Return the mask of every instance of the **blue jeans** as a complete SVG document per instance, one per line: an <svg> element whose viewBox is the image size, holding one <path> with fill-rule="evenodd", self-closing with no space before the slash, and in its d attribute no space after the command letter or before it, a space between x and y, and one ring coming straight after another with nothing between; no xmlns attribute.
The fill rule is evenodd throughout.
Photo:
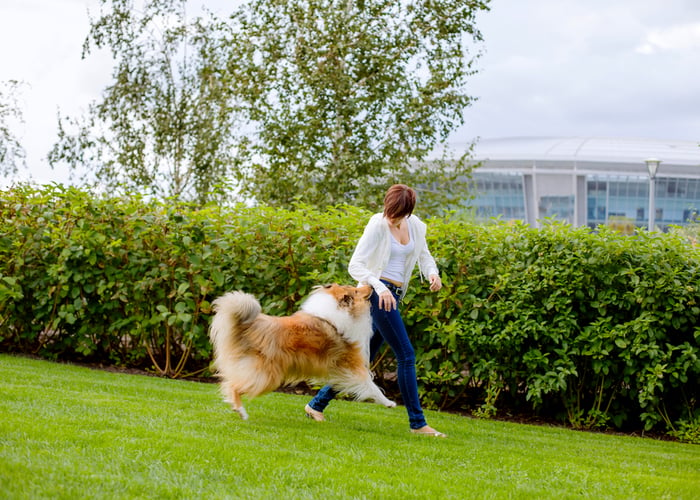
<svg viewBox="0 0 700 500"><path fill-rule="evenodd" d="M378 302L379 298L375 291L370 297L373 328L373 334L370 341L370 360L373 360L384 341L388 343L396 357L397 365L397 378L402 398L408 414L411 429L417 429L427 425L419 399L415 366L415 354L398 307L399 297L394 293L397 303L397 309L386 311L379 308ZM338 393L330 386L326 384L308 404L314 409L322 412Z"/></svg>

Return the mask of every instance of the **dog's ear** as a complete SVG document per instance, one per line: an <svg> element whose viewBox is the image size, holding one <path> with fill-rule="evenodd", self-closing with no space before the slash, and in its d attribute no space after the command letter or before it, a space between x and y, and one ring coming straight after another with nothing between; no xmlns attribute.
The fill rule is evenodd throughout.
<svg viewBox="0 0 700 500"><path fill-rule="evenodd" d="M342 298L341 300L341 304L345 306L351 306L354 302L354 295L349 294L345 294Z"/></svg>

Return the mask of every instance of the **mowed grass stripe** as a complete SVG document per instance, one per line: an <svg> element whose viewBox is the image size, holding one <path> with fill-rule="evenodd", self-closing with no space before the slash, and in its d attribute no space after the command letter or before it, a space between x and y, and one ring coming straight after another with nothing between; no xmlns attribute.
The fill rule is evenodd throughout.
<svg viewBox="0 0 700 500"><path fill-rule="evenodd" d="M480 420L436 412L426 412L430 424L450 435L446 440L410 435L404 408L388 409L372 404L336 400L327 411L330 421L319 424L303 417L303 407L308 397L276 393L245 402L251 418L244 423L222 402L216 385L109 372L0 354L0 497L9 499L64 498L426 498L653 498L694 499L700 490L700 446L625 436L578 432L562 428Z"/></svg>

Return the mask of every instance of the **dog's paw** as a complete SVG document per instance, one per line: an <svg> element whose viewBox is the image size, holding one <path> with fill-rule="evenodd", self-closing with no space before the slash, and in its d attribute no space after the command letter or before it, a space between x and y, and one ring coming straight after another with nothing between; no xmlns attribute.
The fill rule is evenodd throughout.
<svg viewBox="0 0 700 500"><path fill-rule="evenodd" d="M244 407L240 406L242 407L236 408L234 408L234 412L235 410L240 416L242 420L248 420L249 416L247 412Z"/></svg>
<svg viewBox="0 0 700 500"><path fill-rule="evenodd" d="M389 400L387 404L384 405L388 408L393 408L397 406L396 402Z"/></svg>

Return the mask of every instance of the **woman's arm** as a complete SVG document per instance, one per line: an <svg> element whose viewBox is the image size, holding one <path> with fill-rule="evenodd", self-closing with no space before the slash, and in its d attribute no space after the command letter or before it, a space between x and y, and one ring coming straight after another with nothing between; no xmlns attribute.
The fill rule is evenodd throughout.
<svg viewBox="0 0 700 500"><path fill-rule="evenodd" d="M350 260L348 268L349 274L360 283L368 283L379 294L388 290L384 284L379 280L379 276L373 274L372 267L376 266L376 262L380 257L377 253L381 251L381 227L379 223L376 219L371 219L365 228L362 235L359 240Z"/></svg>

